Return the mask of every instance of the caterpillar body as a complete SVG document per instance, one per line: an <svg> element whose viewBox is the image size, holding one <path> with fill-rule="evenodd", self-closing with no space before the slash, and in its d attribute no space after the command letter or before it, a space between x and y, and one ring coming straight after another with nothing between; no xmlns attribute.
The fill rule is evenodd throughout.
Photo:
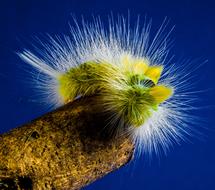
<svg viewBox="0 0 215 190"><path fill-rule="evenodd" d="M119 17L118 22L114 22L114 19L110 20L108 28L104 27L100 19L95 19L93 23L89 24L83 22L82 25L76 23L75 27L71 27L71 36L58 37L54 38L49 36L49 40L40 44L43 47L33 53L27 49L17 54L26 62L33 66L37 81L38 87L48 99L48 103L58 106L72 101L78 97L84 97L99 94L101 98L99 103L104 107L104 111L108 111L112 113L112 121L113 125L119 120L129 126L129 134L133 138L137 150L141 152L158 152L161 148L165 151L172 142L178 142L182 139L184 134L189 133L187 122L185 122L186 111L189 107L189 97L186 91L186 84L187 76L182 71L177 79L179 68L167 61L169 50L168 51L169 32L165 33L165 21L161 26L153 39L149 38L151 24L146 24L141 28L138 20L136 26L131 27L128 21Z"/></svg>

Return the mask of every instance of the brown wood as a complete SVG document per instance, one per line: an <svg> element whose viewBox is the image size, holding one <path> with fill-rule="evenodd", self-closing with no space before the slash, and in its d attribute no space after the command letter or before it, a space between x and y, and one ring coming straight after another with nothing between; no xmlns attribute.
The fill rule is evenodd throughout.
<svg viewBox="0 0 215 190"><path fill-rule="evenodd" d="M33 189L34 190L76 190L93 182L108 173L126 164L132 158L134 146L128 137L123 137L117 138L109 135L105 127L106 116L101 114L101 108L96 105L96 97L88 97L90 98L80 99L66 105L31 122L18 128L14 129L7 133L0 135L0 189L21 190Z"/></svg>

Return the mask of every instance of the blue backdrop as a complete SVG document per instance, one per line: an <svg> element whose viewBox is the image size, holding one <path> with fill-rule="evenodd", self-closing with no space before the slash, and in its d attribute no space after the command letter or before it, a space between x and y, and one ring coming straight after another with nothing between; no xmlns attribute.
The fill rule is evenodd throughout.
<svg viewBox="0 0 215 190"><path fill-rule="evenodd" d="M73 0L69 1L59 0L23 0L11 1L0 1L0 103L1 107L0 112L0 131L1 133L25 123L30 120L35 118L47 111L41 104L32 99L32 92L25 83L27 79L20 69L22 62L14 52L26 46L22 43L30 40L32 36L48 33L52 35L64 33L67 34L69 29L68 23L71 19L71 14L76 16L78 20L82 15L87 18L92 15L100 15L102 18L111 13L128 15L128 9L131 14L131 20L136 18L138 14L143 16L146 15L153 19L153 26L158 26L163 20L166 15L170 20L170 25L177 26L172 35L174 42L174 46L171 52L178 57L183 57L192 59L201 58L195 63L198 63L207 59L208 63L195 72L199 80L197 88L208 90L200 95L202 100L199 104L207 107L199 109L196 115L202 118L206 122L198 124L204 127L202 131L203 134L198 136L190 141L173 147L166 156L164 155L159 158L154 158L149 162L145 162L143 158L109 175L89 186L84 189L89 190L129 190L133 189L154 190L162 189L169 190L215 190L215 137L214 124L215 112L213 108L215 93L214 89L215 49L215 40L214 36L215 32L215 3L211 0L200 1L196 0L180 0L176 1L170 0L117 0L113 1L89 0Z"/></svg>

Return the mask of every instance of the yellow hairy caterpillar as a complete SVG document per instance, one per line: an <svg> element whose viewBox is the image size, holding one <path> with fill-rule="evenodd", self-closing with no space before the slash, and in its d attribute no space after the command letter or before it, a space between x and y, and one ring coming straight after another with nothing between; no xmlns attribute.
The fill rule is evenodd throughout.
<svg viewBox="0 0 215 190"><path fill-rule="evenodd" d="M172 88L162 85L157 85L160 76L163 69L162 66L149 66L146 60L137 59L135 60L127 56L122 56L122 59L117 66L110 63L96 62L86 62L75 68L71 69L65 73L59 76L58 80L59 84L59 93L65 102L72 101L78 96L89 96L98 93L102 94L104 103L109 103L112 110L119 114L127 124L136 127L140 127L150 116L152 110L157 110L158 106L171 96L173 92ZM114 86L113 83L117 83Z"/></svg>
<svg viewBox="0 0 215 190"><path fill-rule="evenodd" d="M177 142L182 139L184 134L189 133L189 129L184 120L190 101L186 88L187 75L183 75L183 68L180 76L179 68L167 60L168 54L169 33L165 33L166 23L164 22L158 30L157 34L151 39L149 35L151 24L145 25L141 28L138 21L136 26L131 27L128 21L119 17L117 22L110 20L108 28L104 26L99 19L95 19L93 23L89 24L84 22L80 25L76 23L75 27L71 27L71 35L62 37L49 37L49 41L40 44L41 48L34 53L28 50L24 51L18 54L23 60L31 65L35 69L33 73L37 75L37 82L38 86L48 100L45 100L54 106L58 106L72 101L77 98L99 94L101 98L99 102L104 108L104 110L113 113L112 120L113 125L118 121L127 125L129 134L133 138L138 151L158 152L160 148L166 149L173 142Z"/></svg>

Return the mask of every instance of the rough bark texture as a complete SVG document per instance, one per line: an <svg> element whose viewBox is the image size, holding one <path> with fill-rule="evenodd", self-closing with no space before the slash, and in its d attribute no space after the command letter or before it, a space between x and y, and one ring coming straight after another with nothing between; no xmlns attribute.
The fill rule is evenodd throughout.
<svg viewBox="0 0 215 190"><path fill-rule="evenodd" d="M33 189L34 190L50 190L77 190L125 164L132 158L133 152L133 143L126 137L114 138L110 136L104 128L106 119L104 115L100 114L102 109L95 105L96 97L89 97L89 98L77 100L64 106L57 110L47 114L21 127L14 129L7 133L0 135L0 189L21 190Z"/></svg>

